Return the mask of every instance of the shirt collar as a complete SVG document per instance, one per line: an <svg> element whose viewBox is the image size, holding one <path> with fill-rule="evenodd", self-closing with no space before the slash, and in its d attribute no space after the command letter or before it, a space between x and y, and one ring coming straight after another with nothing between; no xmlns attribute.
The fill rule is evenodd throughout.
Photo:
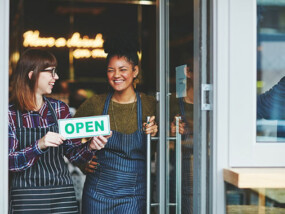
<svg viewBox="0 0 285 214"><path fill-rule="evenodd" d="M46 99L44 99L44 102L42 106L39 110L38 112L39 114L40 115L44 118L46 118L48 111L48 105Z"/></svg>
<svg viewBox="0 0 285 214"><path fill-rule="evenodd" d="M28 111L30 112L39 114L42 118L46 118L48 111L48 106L45 96L44 98L44 102L40 109L37 111Z"/></svg>

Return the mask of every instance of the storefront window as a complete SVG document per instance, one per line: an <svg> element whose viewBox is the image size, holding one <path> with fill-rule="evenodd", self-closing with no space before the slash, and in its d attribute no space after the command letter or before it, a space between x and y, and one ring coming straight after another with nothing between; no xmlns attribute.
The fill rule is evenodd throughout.
<svg viewBox="0 0 285 214"><path fill-rule="evenodd" d="M226 214L249 213L262 213L270 214L285 213L284 203L285 205L285 189L261 188L245 188L245 189L234 187L236 186L226 183Z"/></svg>
<svg viewBox="0 0 285 214"><path fill-rule="evenodd" d="M285 142L285 113L284 109L285 103L285 25L285 0L257 0L257 130L257 142Z"/></svg>

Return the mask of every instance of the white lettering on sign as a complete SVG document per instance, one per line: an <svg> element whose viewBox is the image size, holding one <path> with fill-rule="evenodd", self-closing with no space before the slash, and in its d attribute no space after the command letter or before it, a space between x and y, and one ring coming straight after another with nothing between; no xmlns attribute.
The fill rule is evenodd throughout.
<svg viewBox="0 0 285 214"><path fill-rule="evenodd" d="M63 37L58 38L52 37L44 37L40 36L40 32L37 30L33 31L26 31L23 35L24 39L23 44L24 47L54 47L61 48L65 47L72 48L77 48L72 51L74 58L78 59L83 58L106 58L107 54L104 52L103 47L104 39L103 41L103 36L100 32L94 38L90 38L87 36L81 36L80 33L76 32L70 37L72 38L67 39Z"/></svg>
<svg viewBox="0 0 285 214"><path fill-rule="evenodd" d="M59 128L59 133L67 139L80 138L90 137L94 136L105 135L109 135L110 133L110 126L109 115L99 115L101 116L83 117L79 118L61 119L58 120Z"/></svg>
<svg viewBox="0 0 285 214"><path fill-rule="evenodd" d="M33 31L26 31L23 35L24 39L23 44L24 47L55 47L53 46L59 47L80 48L103 48L103 42L104 44L103 35L99 33L94 37L96 38L90 38L86 36L81 37L80 33L76 32L68 39L66 39L62 37L58 38L50 37L40 37L40 32L37 30Z"/></svg>

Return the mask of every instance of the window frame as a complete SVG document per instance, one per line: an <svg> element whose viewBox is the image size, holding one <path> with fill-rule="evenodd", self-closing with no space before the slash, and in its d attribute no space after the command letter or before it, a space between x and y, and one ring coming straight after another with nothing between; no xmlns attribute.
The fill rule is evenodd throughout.
<svg viewBox="0 0 285 214"><path fill-rule="evenodd" d="M285 143L268 142L262 143L256 141L256 93L257 51L256 53L257 45L256 36L257 28L256 24L257 18L257 4L256 0L231 0L229 7L229 57L229 80L228 84L229 96L229 163L230 167L281 167L285 165L285 158L282 159L285 148Z"/></svg>

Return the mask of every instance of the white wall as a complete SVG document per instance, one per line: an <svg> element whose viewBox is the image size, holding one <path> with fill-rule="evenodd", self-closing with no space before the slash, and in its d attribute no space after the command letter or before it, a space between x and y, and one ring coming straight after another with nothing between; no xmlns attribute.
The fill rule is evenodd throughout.
<svg viewBox="0 0 285 214"><path fill-rule="evenodd" d="M8 59L9 51L9 0L0 0L0 12L1 16L0 21L0 116L1 120L0 125L0 182L0 213L4 214L8 213L8 73L9 75L8 69L8 65L9 57Z"/></svg>

